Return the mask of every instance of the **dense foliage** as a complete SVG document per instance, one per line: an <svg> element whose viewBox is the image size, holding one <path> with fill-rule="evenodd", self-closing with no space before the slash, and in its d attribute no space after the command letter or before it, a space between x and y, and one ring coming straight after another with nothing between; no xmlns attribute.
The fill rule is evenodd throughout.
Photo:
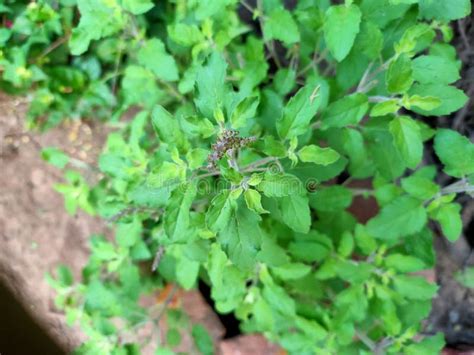
<svg viewBox="0 0 474 355"><path fill-rule="evenodd" d="M140 297L172 282L191 290L199 280L209 285L217 313L235 313L244 332L260 332L291 354L355 354L376 353L435 354L444 345L441 334L419 338L420 333L431 334L420 322L428 315L437 286L411 273L433 267L434 257L429 221L436 221L446 238L454 242L461 234L460 204L454 202L457 193L474 193L474 144L454 130L436 128L436 117L460 110L468 97L453 85L459 78L460 63L452 46L450 21L470 14L470 0L348 0L342 2L303 0L288 8L279 0L240 1L230 0L177 0L153 2L149 0L46 0L34 2L5 0L0 6L3 26L0 30L2 89L12 93L31 92L30 125L49 128L64 119L93 118L117 122L130 108L138 112L110 134L97 164L103 177L93 184L76 171L65 169L66 182L58 187L71 214L80 208L116 223L114 240L92 236L90 259L79 282L74 282L67 268L60 268L57 277L49 279L58 292L57 302L72 323L78 322L90 339L77 352L86 354L135 353L141 348L135 335L147 323L157 324L163 314L139 305ZM181 311L168 310L169 334L157 344L156 354L168 354L180 341L180 332L191 332L200 353L213 353L208 336L201 325L191 325ZM363 225L348 210L356 196L375 198L380 211ZM69 157L54 148L43 151L45 159L62 168L68 167ZM426 144L433 147L444 168L442 173L423 159ZM453 177L448 187L437 184L439 173ZM372 188L355 188L354 181L370 179Z"/></svg>

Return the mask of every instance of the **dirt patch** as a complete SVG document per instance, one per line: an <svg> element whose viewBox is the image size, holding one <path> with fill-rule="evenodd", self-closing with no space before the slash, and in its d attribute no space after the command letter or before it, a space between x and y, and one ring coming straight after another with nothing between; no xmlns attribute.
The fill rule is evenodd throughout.
<svg viewBox="0 0 474 355"><path fill-rule="evenodd" d="M60 127L41 135L26 132L24 127L26 107L25 99L11 98L0 94L0 162L1 166L0 183L1 188L0 203L0 278L38 323L58 342L63 349L70 350L79 344L81 339L74 330L66 326L62 314L55 312L52 301L54 294L45 281L45 274L52 271L59 264L68 264L77 277L88 256L87 241L90 235L105 232L106 228L100 220L86 215L80 212L75 216L68 215L65 211L62 196L53 190L53 185L61 181L60 172L43 161L40 156L41 147L54 146L75 149L75 146L89 144L90 158L81 153L79 159L93 159L93 155L100 149L103 133L96 130L80 128L77 124ZM78 138L82 132L83 138Z"/></svg>

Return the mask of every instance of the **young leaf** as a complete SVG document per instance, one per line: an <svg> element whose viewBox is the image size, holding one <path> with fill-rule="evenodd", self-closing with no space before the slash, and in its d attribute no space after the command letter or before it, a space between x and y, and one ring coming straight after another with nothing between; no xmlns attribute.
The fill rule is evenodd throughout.
<svg viewBox="0 0 474 355"><path fill-rule="evenodd" d="M443 233L449 241L454 242L459 238L462 232L463 225L461 217L461 205L454 203L448 203L450 204L445 204L439 207L435 212L430 214L431 218L439 222Z"/></svg>
<svg viewBox="0 0 474 355"><path fill-rule="evenodd" d="M364 116L368 109L368 100L366 95L358 93L343 98L330 104L323 114L322 121L322 128L337 127L343 127L349 125L356 125Z"/></svg>
<svg viewBox="0 0 474 355"><path fill-rule="evenodd" d="M353 5L342 5L332 6L326 11L324 26L323 28L325 41L331 53L338 62L342 61L349 53L352 47L357 34L359 31L359 27L361 19L361 13L357 5L351 4Z"/></svg>
<svg viewBox="0 0 474 355"><path fill-rule="evenodd" d="M415 106L420 109L428 111L432 110L440 106L441 105L441 101L438 97L428 96L413 95L402 99L402 103L404 107L410 110L412 106Z"/></svg>
<svg viewBox="0 0 474 355"><path fill-rule="evenodd" d="M277 120L276 125L279 136L283 139L290 139L307 132L309 128L309 123L316 113L321 103L321 96L319 92L319 86L315 87L311 85L307 85L302 88L292 97L284 108L282 116Z"/></svg>
<svg viewBox="0 0 474 355"><path fill-rule="evenodd" d="M449 175L456 177L460 177L474 173L474 145L468 138L461 135L455 131L448 129L439 129L434 140L434 148L437 155L445 166L445 172Z"/></svg>
<svg viewBox="0 0 474 355"><path fill-rule="evenodd" d="M427 214L420 201L414 198L406 196L400 196L384 207L378 215L369 220L367 224L367 232L376 238L386 240L392 240L406 236L417 232L421 230L425 224L427 219Z"/></svg>
<svg viewBox="0 0 474 355"><path fill-rule="evenodd" d="M391 93L403 93L409 90L414 80L412 74L412 64L410 59L407 54L401 54L398 58L391 62L387 71L386 76L387 90Z"/></svg>
<svg viewBox="0 0 474 355"><path fill-rule="evenodd" d="M68 164L69 160L69 156L68 156L62 151L54 147L50 147L42 149L41 154L42 159L59 168L62 169Z"/></svg>
<svg viewBox="0 0 474 355"><path fill-rule="evenodd" d="M249 119L255 117L256 111L259 104L259 96L251 96L246 98L239 102L233 111L231 115L231 119L230 120L233 128L237 129L243 127L247 124Z"/></svg>
<svg viewBox="0 0 474 355"><path fill-rule="evenodd" d="M337 161L340 157L339 153L334 150L330 148L322 148L315 145L306 145L298 152L298 156L302 162L311 162L317 164L326 166L331 164Z"/></svg>
<svg viewBox="0 0 474 355"><path fill-rule="evenodd" d="M244 192L244 197L248 208L260 214L269 213L269 212L262 207L261 202L261 196L259 192L255 190L251 189L249 189Z"/></svg>
<svg viewBox="0 0 474 355"><path fill-rule="evenodd" d="M409 93L411 95L430 96L435 97L441 100L441 104L435 108L430 110L425 110L414 107L411 111L427 116L438 116L447 115L462 108L469 98L460 90L452 86L437 84L415 84L411 89Z"/></svg>
<svg viewBox="0 0 474 355"><path fill-rule="evenodd" d="M374 117L383 116L388 115L386 114L396 113L400 108L399 100L393 99L392 100L388 100L383 102L378 103L371 109L370 116Z"/></svg>
<svg viewBox="0 0 474 355"><path fill-rule="evenodd" d="M394 144L400 153L408 167L413 169L421 162L423 151L423 144L419 127L414 120L407 116L401 116L393 119L390 123L389 128L394 140Z"/></svg>

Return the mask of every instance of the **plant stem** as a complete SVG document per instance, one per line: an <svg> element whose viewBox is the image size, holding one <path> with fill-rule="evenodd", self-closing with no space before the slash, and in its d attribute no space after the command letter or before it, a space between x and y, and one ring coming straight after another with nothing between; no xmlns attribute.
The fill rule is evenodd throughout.
<svg viewBox="0 0 474 355"><path fill-rule="evenodd" d="M371 96L368 98L369 102L376 103L384 102L389 101L395 98L390 97L380 96Z"/></svg>
<svg viewBox="0 0 474 355"><path fill-rule="evenodd" d="M355 333L358 338L372 351L373 351L376 349L376 345L367 335L363 333L358 330L355 330Z"/></svg>
<svg viewBox="0 0 474 355"><path fill-rule="evenodd" d="M266 47L278 68L281 68L282 66L274 47L274 41L266 42L264 41ZM262 34L263 37L264 35L264 16L262 0L257 0L258 18Z"/></svg>

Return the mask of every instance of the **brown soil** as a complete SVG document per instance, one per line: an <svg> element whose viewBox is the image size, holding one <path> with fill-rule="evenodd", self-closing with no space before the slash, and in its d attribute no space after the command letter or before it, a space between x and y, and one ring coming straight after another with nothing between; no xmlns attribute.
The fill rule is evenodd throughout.
<svg viewBox="0 0 474 355"><path fill-rule="evenodd" d="M79 344L81 340L77 332L65 325L63 315L54 310L52 301L54 294L45 281L45 274L52 271L58 264L68 264L77 276L87 257L87 238L92 234L105 232L105 227L98 219L79 213L75 216L68 215L65 211L62 197L53 190L53 185L61 181L60 174L55 168L47 165L40 157L40 148L48 146L71 147L75 149L86 141L90 143L100 141L99 134L83 128L80 133L85 137L77 138L78 126L61 127L41 135L27 133L24 127L26 106L24 99L14 99L0 95L0 162L1 166L0 183L1 188L0 207L0 279L10 290L39 324L64 349L70 350ZM96 151L100 144L96 144Z"/></svg>

